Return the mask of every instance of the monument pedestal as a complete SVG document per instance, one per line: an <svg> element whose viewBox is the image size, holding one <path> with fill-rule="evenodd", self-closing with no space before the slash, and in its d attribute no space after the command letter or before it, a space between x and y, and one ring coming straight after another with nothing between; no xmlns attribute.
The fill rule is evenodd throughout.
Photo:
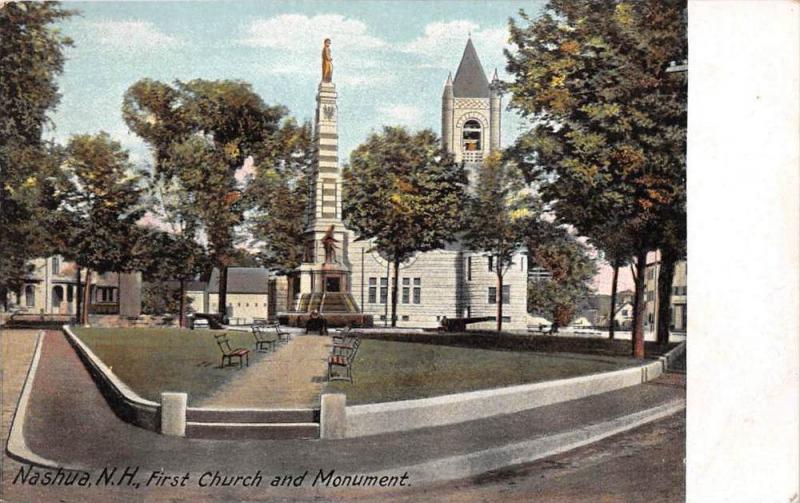
<svg viewBox="0 0 800 503"><path fill-rule="evenodd" d="M306 216L304 263L294 271L298 284L298 295L292 312L278 314L279 321L293 326L304 326L311 313L316 311L325 317L329 327L360 325L372 326L372 318L362 314L351 293L350 271L347 260L348 234L341 219L341 173L338 163L338 152L337 95L335 85L331 82L321 82L318 87L315 120L315 135L316 157L310 180L309 201Z"/></svg>

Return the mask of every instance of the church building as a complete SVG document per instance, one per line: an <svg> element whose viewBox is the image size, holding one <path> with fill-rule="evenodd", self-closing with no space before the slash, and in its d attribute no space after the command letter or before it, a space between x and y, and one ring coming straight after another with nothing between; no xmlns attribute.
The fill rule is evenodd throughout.
<svg viewBox="0 0 800 503"><path fill-rule="evenodd" d="M397 327L437 327L443 318L496 316L496 265L493 257L484 252L467 250L458 242L444 249L418 254L400 266L398 286ZM473 183L476 172L487 155L501 146L501 96L496 72L489 83L472 41L468 40L455 76L448 75L442 97L442 141L459 163L463 161ZM392 271L390 265L376 253L370 252L371 242L355 241L354 233L348 233L346 246L347 260L350 271L352 297L364 313L372 315L376 326L390 324ZM502 296L504 329L523 330L527 328L527 292L528 262L526 253L520 252L514 258L513 264L505 274ZM470 326L474 328L494 329L496 324L492 321Z"/></svg>

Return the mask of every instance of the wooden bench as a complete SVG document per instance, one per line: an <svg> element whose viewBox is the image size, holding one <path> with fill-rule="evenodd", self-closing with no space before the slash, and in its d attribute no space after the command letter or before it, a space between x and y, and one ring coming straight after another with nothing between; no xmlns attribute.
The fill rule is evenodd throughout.
<svg viewBox="0 0 800 503"><path fill-rule="evenodd" d="M250 350L243 348L232 349L228 338L227 334L223 334L219 335L214 335L216 341L222 353L221 365L220 368L224 368L226 359L227 359L229 365L233 365L232 358L238 358L240 368L242 368L243 361L246 361L246 365L249 366L249 356Z"/></svg>
<svg viewBox="0 0 800 503"><path fill-rule="evenodd" d="M352 374L352 365L360 345L360 340L356 337L346 339L340 344L334 344L332 352L328 359L328 381L343 380L353 383ZM344 369L344 374L338 374L334 373L334 369Z"/></svg>
<svg viewBox="0 0 800 503"><path fill-rule="evenodd" d="M278 335L267 333L267 327L263 325L253 325L251 328L255 341L255 347L256 351L261 352L275 351L277 343L279 339ZM264 349L266 345L267 349Z"/></svg>
<svg viewBox="0 0 800 503"><path fill-rule="evenodd" d="M281 342L289 342L291 339L291 333L283 330L278 322L274 322L266 326L275 330L277 336Z"/></svg>

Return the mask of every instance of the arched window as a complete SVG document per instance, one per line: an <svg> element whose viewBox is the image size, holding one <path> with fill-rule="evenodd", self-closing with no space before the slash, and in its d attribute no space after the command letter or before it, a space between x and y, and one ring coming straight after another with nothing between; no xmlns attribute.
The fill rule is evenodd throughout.
<svg viewBox="0 0 800 503"><path fill-rule="evenodd" d="M469 120L464 125L462 131L462 148L464 152L478 151L482 150L481 142L482 138L482 128L479 122L475 120Z"/></svg>
<svg viewBox="0 0 800 503"><path fill-rule="evenodd" d="M60 260L58 256L56 256L52 258L52 274L57 276L60 272Z"/></svg>

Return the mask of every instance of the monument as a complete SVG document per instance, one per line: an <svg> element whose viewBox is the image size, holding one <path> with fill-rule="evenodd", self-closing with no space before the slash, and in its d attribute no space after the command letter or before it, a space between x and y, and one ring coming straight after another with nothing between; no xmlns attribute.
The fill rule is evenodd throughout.
<svg viewBox="0 0 800 503"><path fill-rule="evenodd" d="M295 272L295 290L293 311L286 314L287 322L292 325L303 325L314 310L326 316L329 326L339 326L366 323L351 293L350 269L347 262L348 233L342 221L341 207L342 179L338 161L337 93L335 85L332 81L333 69L330 39L325 39L322 54L322 72L317 94L314 129L316 157L310 179L304 243L305 247L302 265Z"/></svg>

